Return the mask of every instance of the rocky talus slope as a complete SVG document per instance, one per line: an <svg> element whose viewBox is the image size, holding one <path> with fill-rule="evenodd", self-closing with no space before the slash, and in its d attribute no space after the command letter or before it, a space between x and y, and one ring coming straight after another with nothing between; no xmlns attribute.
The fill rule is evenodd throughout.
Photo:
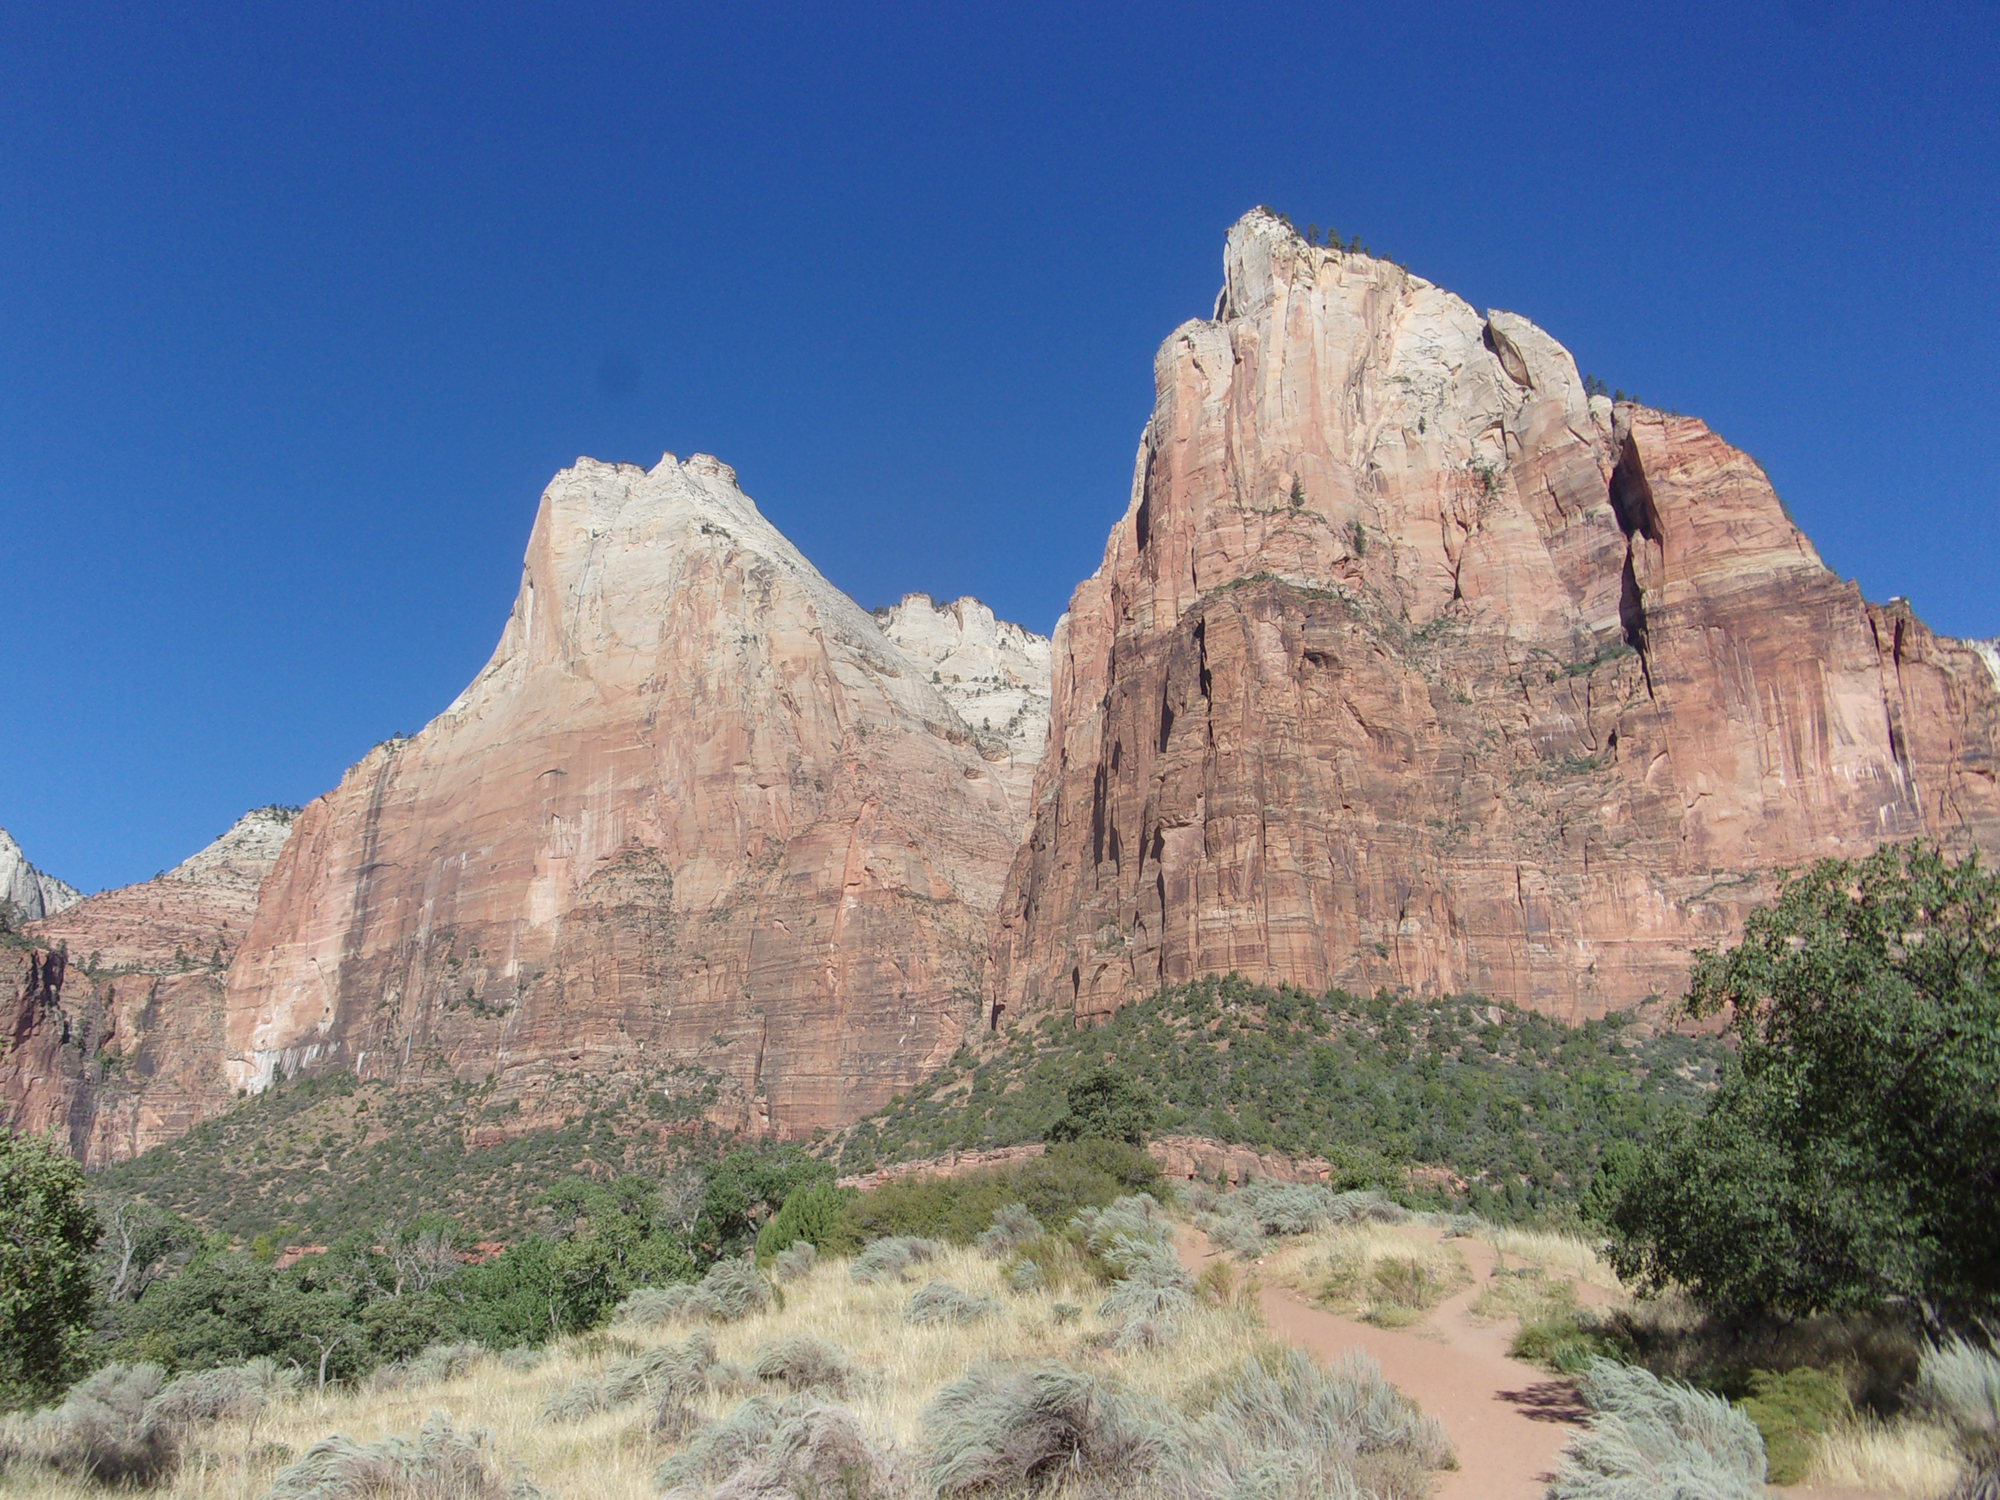
<svg viewBox="0 0 2000 1500"><path fill-rule="evenodd" d="M66 883L35 868L5 829L0 829L0 913L10 913L14 920L32 921L62 910L82 899L81 893Z"/></svg>
<svg viewBox="0 0 2000 1500"><path fill-rule="evenodd" d="M234 1084L255 1090L299 1066L349 1068L371 1078L494 1080L497 1108L525 1127L562 1074L657 1076L668 1096L698 1076L717 1091L713 1118L751 1130L801 1133L856 1117L928 1072L978 1023L986 930L1027 809L1006 743L971 730L932 678L935 659L905 655L870 615L829 584L757 511L725 464L703 455L644 469L582 460L549 485L536 518L515 608L490 663L451 707L413 738L380 745L302 814L228 976L227 1067Z"/></svg>
<svg viewBox="0 0 2000 1500"><path fill-rule="evenodd" d="M1679 989L1693 948L1729 939L1779 867L1923 833L1957 848L2000 849L1995 757L2000 695L1974 647L1933 636L1902 602L1876 607L1822 565L1754 462L1696 421L1586 395L1570 355L1522 317L1474 308L1387 261L1314 247L1261 210L1230 230L1216 315L1176 329L1155 357L1156 405L1138 452L1129 507L1056 635L1051 740L1036 783L1035 821L1002 899L987 980L992 1015L1101 1014L1162 984L1233 969L1262 982L1476 992L1576 1018Z"/></svg>
<svg viewBox="0 0 2000 1500"><path fill-rule="evenodd" d="M27 935L47 951L0 951L10 970L0 977L8 1049L0 1062L0 1102L14 1128L57 1130L90 1165L124 1158L177 1135L228 1107L235 1090L223 1066L226 970L252 921L261 885L288 839L293 815L289 809L264 808L246 814L206 848L150 881L85 898L27 928Z"/></svg>

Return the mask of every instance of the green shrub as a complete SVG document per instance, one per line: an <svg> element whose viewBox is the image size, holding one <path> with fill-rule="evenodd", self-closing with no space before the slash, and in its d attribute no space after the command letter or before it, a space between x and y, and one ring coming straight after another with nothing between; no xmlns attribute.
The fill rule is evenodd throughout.
<svg viewBox="0 0 2000 1500"><path fill-rule="evenodd" d="M756 1241L756 1263L767 1267L780 1252L799 1242L811 1243L819 1252L837 1255L850 1254L861 1242L854 1205L857 1193L825 1181L815 1181L793 1189L778 1212L759 1230Z"/></svg>
<svg viewBox="0 0 2000 1500"><path fill-rule="evenodd" d="M1512 1357L1543 1366L1563 1375L1578 1375L1594 1360L1602 1358L1618 1359L1630 1351L1618 1337L1598 1325L1591 1315L1571 1307L1523 1324L1513 1337L1508 1351Z"/></svg>
<svg viewBox="0 0 2000 1500"><path fill-rule="evenodd" d="M1816 1438L1854 1413L1843 1382L1826 1372L1806 1367L1781 1373L1759 1370L1750 1374L1751 1393L1737 1404L1756 1425L1764 1440L1769 1484L1788 1485L1803 1481L1814 1452Z"/></svg>
<svg viewBox="0 0 2000 1500"><path fill-rule="evenodd" d="M1091 1068L1066 1088L1067 1110L1050 1124L1045 1138L1051 1143L1098 1139L1121 1142L1142 1149L1155 1128L1158 1103L1123 1070L1100 1064Z"/></svg>

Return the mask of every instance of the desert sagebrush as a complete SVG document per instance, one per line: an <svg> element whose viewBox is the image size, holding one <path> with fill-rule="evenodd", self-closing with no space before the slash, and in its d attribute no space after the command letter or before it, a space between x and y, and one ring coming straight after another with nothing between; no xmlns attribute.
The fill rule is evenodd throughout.
<svg viewBox="0 0 2000 1500"><path fill-rule="evenodd" d="M1589 1430L1568 1444L1547 1492L1548 1500L1650 1500L1666 1494L1689 1500L1762 1500L1766 1467L1763 1440L1749 1417L1723 1399L1674 1382L1662 1382L1643 1369L1598 1358L1587 1367L1578 1380L1579 1389L1594 1414Z"/></svg>

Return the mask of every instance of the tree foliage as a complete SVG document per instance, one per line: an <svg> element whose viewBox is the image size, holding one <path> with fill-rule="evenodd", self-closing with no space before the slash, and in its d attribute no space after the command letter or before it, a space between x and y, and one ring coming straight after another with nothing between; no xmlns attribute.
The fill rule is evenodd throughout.
<svg viewBox="0 0 2000 1500"><path fill-rule="evenodd" d="M1795 1314L1892 1304L1915 1306L1934 1325L1989 1316L2000 1303L2000 922L2000 879L1970 858L1955 865L1930 846L1887 846L1861 861L1826 860L1787 881L1774 905L1753 914L1737 947L1698 955L1686 1004L1691 1017L1724 1016L1737 1045L1711 1109L1667 1134L1646 1156L1611 1214L1620 1269L1656 1284L1679 1281L1711 1307L1730 1312Z"/></svg>
<svg viewBox="0 0 2000 1500"><path fill-rule="evenodd" d="M15 1404L57 1391L77 1370L93 1304L92 1252L101 1233L96 1217L85 1200L83 1171L47 1137L0 1133L0 1403Z"/></svg>
<svg viewBox="0 0 2000 1500"><path fill-rule="evenodd" d="M1067 1088L1067 1111L1049 1126L1048 1140L1055 1143L1090 1139L1120 1140L1136 1147L1143 1147L1155 1127L1158 1109L1153 1099L1128 1074L1107 1065L1090 1069Z"/></svg>

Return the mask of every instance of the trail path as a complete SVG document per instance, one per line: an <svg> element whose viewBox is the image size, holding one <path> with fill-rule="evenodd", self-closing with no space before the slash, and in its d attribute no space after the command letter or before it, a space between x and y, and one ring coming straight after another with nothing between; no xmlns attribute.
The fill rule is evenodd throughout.
<svg viewBox="0 0 2000 1500"><path fill-rule="evenodd" d="M1469 1309L1493 1271L1493 1248L1473 1240L1454 1240L1474 1275L1473 1285L1440 1304L1419 1326L1400 1330L1384 1329L1314 1308L1286 1289L1266 1286L1260 1295L1266 1323L1275 1336L1328 1360L1357 1347L1376 1359L1387 1379L1442 1422L1458 1454L1460 1469L1440 1475L1436 1500L1539 1500L1561 1449L1588 1416L1571 1382L1507 1356L1511 1325L1486 1326L1473 1319ZM1191 1230L1181 1244L1182 1259L1194 1271L1217 1255L1198 1232ZM1439 1240L1439 1231L1411 1228L1413 1236Z"/></svg>
<svg viewBox="0 0 2000 1500"><path fill-rule="evenodd" d="M1265 1286L1259 1296L1267 1325L1275 1337L1329 1360L1358 1347L1376 1360L1387 1379L1443 1424L1459 1456L1460 1469L1440 1475L1435 1500L1540 1500L1561 1450L1589 1418L1572 1382L1507 1356L1512 1323L1486 1324L1473 1318L1469 1309L1493 1274L1496 1256L1492 1246L1462 1237L1453 1241L1472 1271L1473 1285L1438 1305L1422 1323L1406 1329L1385 1329L1314 1308L1286 1288ZM1198 1230L1186 1229L1177 1242L1183 1263L1194 1273L1219 1255ZM1800 1487L1770 1489L1771 1496L1811 1497L1815 1500L1883 1500L1866 1490ZM1578 1284L1579 1299L1587 1304L1610 1299L1600 1288ZM1441 1231L1408 1225L1402 1233L1435 1242L1443 1238Z"/></svg>

